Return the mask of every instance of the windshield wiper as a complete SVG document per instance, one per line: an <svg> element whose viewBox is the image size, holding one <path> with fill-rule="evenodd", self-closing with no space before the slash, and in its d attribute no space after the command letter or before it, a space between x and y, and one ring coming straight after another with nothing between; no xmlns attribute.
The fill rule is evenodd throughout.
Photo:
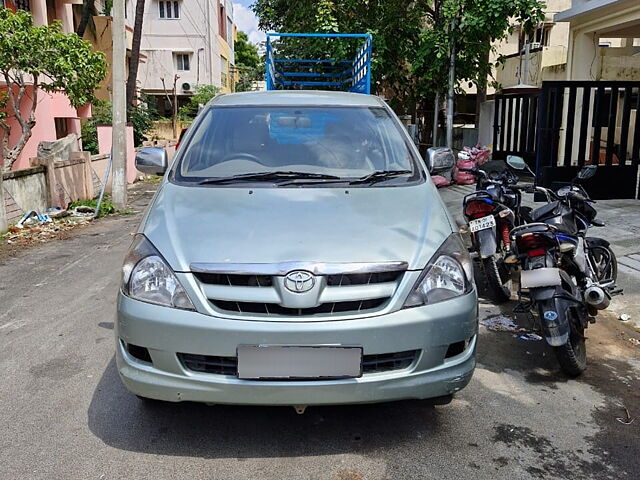
<svg viewBox="0 0 640 480"><path fill-rule="evenodd" d="M231 183L236 181L271 180L311 179L316 179L339 180L338 176L316 173L289 171L272 171L268 172L261 172L242 174L226 177L218 177L205 179L198 182L198 185L211 184Z"/></svg>
<svg viewBox="0 0 640 480"><path fill-rule="evenodd" d="M385 171L375 171L365 176L349 182L351 184L355 184L374 183L392 178L399 176L410 174L413 172L410 170L395 170Z"/></svg>

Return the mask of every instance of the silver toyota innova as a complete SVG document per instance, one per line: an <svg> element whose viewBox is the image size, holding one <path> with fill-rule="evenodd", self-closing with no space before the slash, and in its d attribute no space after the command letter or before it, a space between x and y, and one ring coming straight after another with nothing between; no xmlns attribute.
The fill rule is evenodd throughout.
<svg viewBox="0 0 640 480"><path fill-rule="evenodd" d="M128 390L141 397L168 401L297 406L378 402L406 399L431 399L444 404L470 381L474 368L477 333L477 298L470 259L453 222L429 177L428 168L392 110L378 97L360 94L326 92L278 91L219 95L204 108L186 134L170 167L164 149L143 148L135 159L139 170L165 176L138 230L125 262L118 300L116 331L118 372Z"/></svg>

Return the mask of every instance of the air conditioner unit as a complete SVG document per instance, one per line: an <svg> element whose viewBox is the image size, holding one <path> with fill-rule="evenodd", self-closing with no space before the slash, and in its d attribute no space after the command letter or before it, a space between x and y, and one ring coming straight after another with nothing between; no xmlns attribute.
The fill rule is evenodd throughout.
<svg viewBox="0 0 640 480"><path fill-rule="evenodd" d="M539 42L531 42L528 44L531 52L533 50L542 48L542 44ZM521 53L525 53L526 49L526 48L523 47Z"/></svg>
<svg viewBox="0 0 640 480"><path fill-rule="evenodd" d="M184 93L190 93L194 91L194 85L188 82L184 82L182 85L182 89Z"/></svg>

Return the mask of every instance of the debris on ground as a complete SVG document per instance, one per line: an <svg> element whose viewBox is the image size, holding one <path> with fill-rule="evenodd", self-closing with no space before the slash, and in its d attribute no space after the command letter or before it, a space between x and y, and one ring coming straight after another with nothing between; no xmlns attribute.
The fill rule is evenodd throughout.
<svg viewBox="0 0 640 480"><path fill-rule="evenodd" d="M47 214L53 219L63 218L68 216L71 214L70 213L67 209L63 209L59 207L52 207L48 209L47 210Z"/></svg>
<svg viewBox="0 0 640 480"><path fill-rule="evenodd" d="M84 217L89 218L94 216L95 212L95 208L88 206L83 205L79 205L72 210L71 215L77 217Z"/></svg>
<svg viewBox="0 0 640 480"><path fill-rule="evenodd" d="M623 322L627 322L631 320L631 316L628 314L624 313L619 316L619 320Z"/></svg>
<svg viewBox="0 0 640 480"><path fill-rule="evenodd" d="M35 211L36 210L31 210L23 215L20 219L15 225L19 230L25 226L35 225L39 223L50 223L52 220L49 215L45 214L41 214Z"/></svg>
<svg viewBox="0 0 640 480"><path fill-rule="evenodd" d="M528 341L538 341L542 340L542 337L534 333L523 333L525 334L521 334L517 335L517 338L521 340Z"/></svg>
<svg viewBox="0 0 640 480"><path fill-rule="evenodd" d="M90 216L94 216L96 211L98 199L92 199L90 200L86 200L73 202L68 208L79 215ZM100 205L100 209L99 216L104 216L118 212L112 201L109 195L105 195L101 204Z"/></svg>
<svg viewBox="0 0 640 480"><path fill-rule="evenodd" d="M636 418L631 418L629 411L625 406L621 407L623 408L626 414L626 418L621 417L617 417L616 420L621 423L625 425L629 425L633 423L635 419Z"/></svg>
<svg viewBox="0 0 640 480"><path fill-rule="evenodd" d="M65 232L69 231L81 226L88 225L91 221L85 218L81 218L65 217L67 218L53 220L50 217L48 222L44 223L30 222L32 223L23 222L22 226L14 225L10 226L6 234L0 236L0 240L4 240L9 244L18 244L27 245L39 242L44 242L58 237Z"/></svg>
<svg viewBox="0 0 640 480"><path fill-rule="evenodd" d="M636 346L640 346L640 340L632 337L628 339L632 344Z"/></svg>
<svg viewBox="0 0 640 480"><path fill-rule="evenodd" d="M480 324L488 328L489 330L496 331L516 332L527 331L517 326L511 318L501 315L495 315L497 316L488 317L481 320Z"/></svg>

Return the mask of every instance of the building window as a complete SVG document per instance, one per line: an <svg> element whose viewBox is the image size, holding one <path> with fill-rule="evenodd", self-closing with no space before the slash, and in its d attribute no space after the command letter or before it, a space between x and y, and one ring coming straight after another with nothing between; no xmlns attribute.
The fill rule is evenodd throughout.
<svg viewBox="0 0 640 480"><path fill-rule="evenodd" d="M227 17L225 11L225 7L222 5L220 5L219 10L219 18L218 16L219 24L219 35L224 38L226 39L227 37L227 32L226 34L227 29L226 20Z"/></svg>
<svg viewBox="0 0 640 480"><path fill-rule="evenodd" d="M228 82L229 78L228 62L226 58L221 56L221 85L223 88L229 86Z"/></svg>
<svg viewBox="0 0 640 480"><path fill-rule="evenodd" d="M56 139L60 139L65 137L69 134L68 123L67 118L54 117L54 122L56 133Z"/></svg>
<svg viewBox="0 0 640 480"><path fill-rule="evenodd" d="M162 19L180 19L180 8L179 1L159 1L159 17Z"/></svg>
<svg viewBox="0 0 640 480"><path fill-rule="evenodd" d="M523 31L519 37L519 51L522 52L524 48L527 43L533 46L530 48L539 48L544 47L549 45L551 30L552 26L547 24L543 24L536 27L534 31L530 34L526 34L525 35Z"/></svg>
<svg viewBox="0 0 640 480"><path fill-rule="evenodd" d="M179 71L189 71L190 69L190 54L182 53L180 53L175 55L176 59L176 64L178 72Z"/></svg>
<svg viewBox="0 0 640 480"><path fill-rule="evenodd" d="M226 19L226 40L228 44L228 45L233 46L233 25L232 21L228 16Z"/></svg>

